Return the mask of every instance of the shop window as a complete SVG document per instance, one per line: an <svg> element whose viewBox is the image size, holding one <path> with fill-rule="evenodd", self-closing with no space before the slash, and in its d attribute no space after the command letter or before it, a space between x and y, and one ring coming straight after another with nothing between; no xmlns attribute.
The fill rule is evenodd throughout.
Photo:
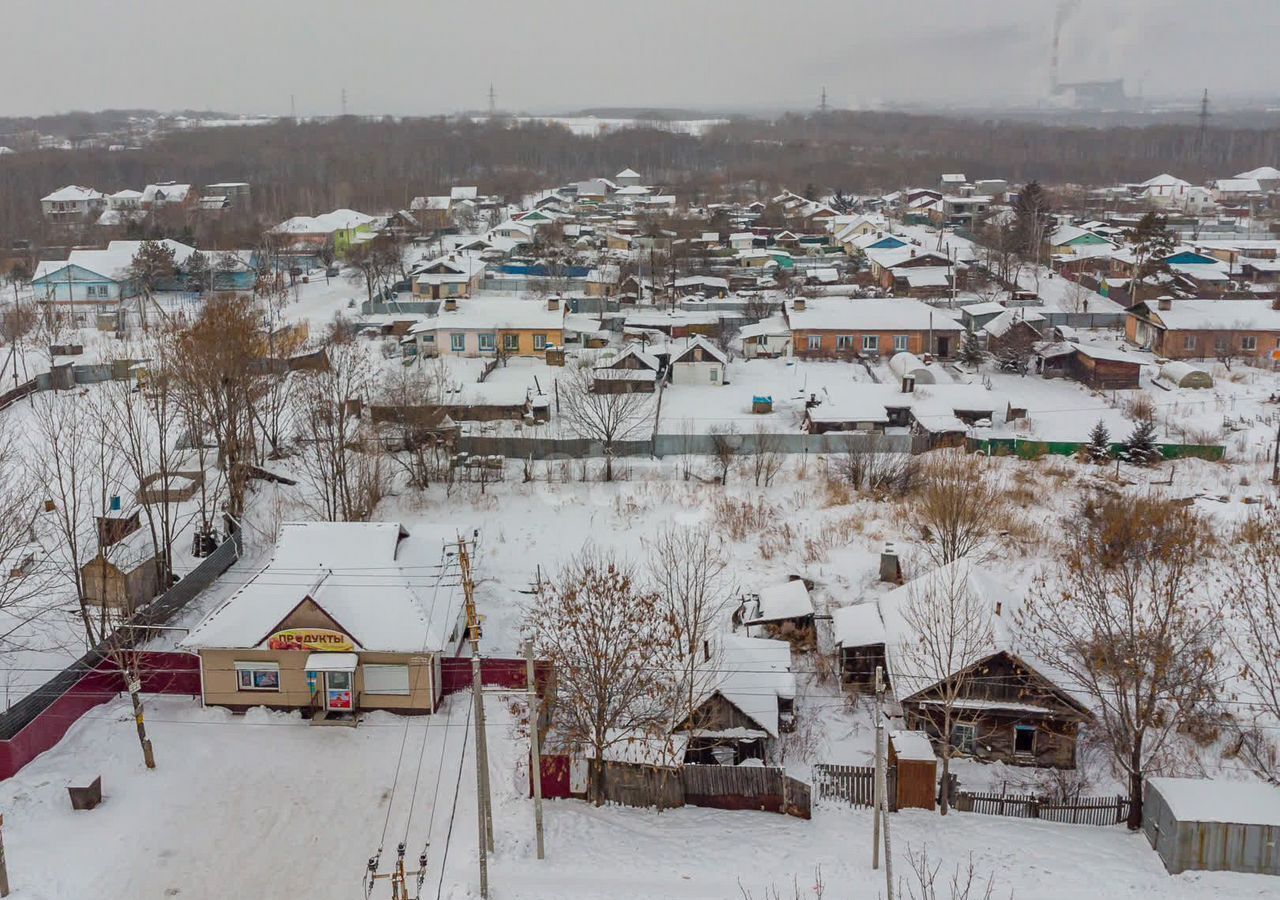
<svg viewBox="0 0 1280 900"><path fill-rule="evenodd" d="M1018 725L1014 727L1014 754L1020 756L1032 756L1035 752L1036 733L1037 729L1033 726Z"/></svg>
<svg viewBox="0 0 1280 900"><path fill-rule="evenodd" d="M243 691L280 691L280 676L278 664L267 662L235 662L234 666L237 677L237 689Z"/></svg>
<svg viewBox="0 0 1280 900"><path fill-rule="evenodd" d="M405 665L381 664L363 664L363 694L371 694L408 696L410 692L409 667Z"/></svg>
<svg viewBox="0 0 1280 900"><path fill-rule="evenodd" d="M972 753L976 742L976 726L971 723L954 723L952 731L952 745L959 751L965 753Z"/></svg>

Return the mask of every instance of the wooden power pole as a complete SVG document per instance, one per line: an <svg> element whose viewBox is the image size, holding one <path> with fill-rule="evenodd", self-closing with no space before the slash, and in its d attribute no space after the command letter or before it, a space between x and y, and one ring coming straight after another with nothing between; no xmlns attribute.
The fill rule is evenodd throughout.
<svg viewBox="0 0 1280 900"><path fill-rule="evenodd" d="M873 869L879 869L879 856L881 837L881 808L883 763L882 741L883 719L882 701L883 689L883 668L877 665L875 677L875 686L876 702L875 706L874 759L874 774L873 797L874 808L873 821L873 846L872 863Z"/></svg>
<svg viewBox="0 0 1280 900"><path fill-rule="evenodd" d="M894 900L890 830L887 794L887 766L883 756L883 699L885 687L882 667L877 666L876 675L876 749L877 769L876 778L877 810L875 820L878 830L883 829L884 854L887 900Z"/></svg>
<svg viewBox="0 0 1280 900"><path fill-rule="evenodd" d="M469 638L471 646L477 777L477 801L480 889L482 898L488 898L488 869L487 854L493 850L492 817L488 774L487 745L485 731L482 672L479 645L481 631L474 599L474 587L467 544L465 540L459 539L458 544L460 573L463 586Z"/></svg>
<svg viewBox="0 0 1280 900"><path fill-rule="evenodd" d="M10 893L10 888L7 870L7 863L4 852L2 832L3 822L3 815L0 813L0 897L7 897Z"/></svg>
<svg viewBox="0 0 1280 900"><path fill-rule="evenodd" d="M537 859L545 859L542 791L541 780L540 723L541 705L537 691L533 644L528 640L525 645L526 670L530 724L531 748L531 779L535 810L535 827Z"/></svg>

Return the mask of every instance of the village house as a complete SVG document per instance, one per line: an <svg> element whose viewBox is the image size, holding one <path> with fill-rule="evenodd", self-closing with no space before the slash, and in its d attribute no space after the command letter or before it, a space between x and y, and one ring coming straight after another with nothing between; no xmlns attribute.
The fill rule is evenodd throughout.
<svg viewBox="0 0 1280 900"><path fill-rule="evenodd" d="M353 210L344 208L317 216L296 216L277 225L272 230L286 245L281 249L321 252L330 250L339 257L344 256L357 235L371 233L375 217Z"/></svg>
<svg viewBox="0 0 1280 900"><path fill-rule="evenodd" d="M417 299L438 299L455 300L461 298L469 298L482 286L487 266L477 256L467 253L449 255L429 262L411 272L413 296Z"/></svg>
<svg viewBox="0 0 1280 900"><path fill-rule="evenodd" d="M747 760L759 760L767 764L776 764L776 744L780 734L794 729L795 674L791 670L791 645L786 641L729 634L718 637L706 646L704 664L697 679L701 696L695 702L692 714L678 723L672 734L688 734L685 763L738 765Z"/></svg>
<svg viewBox="0 0 1280 900"><path fill-rule="evenodd" d="M42 302L61 304L83 303L89 306L109 306L138 295L142 287L130 275L130 269L143 241L110 241L105 249L73 249L66 260L41 260L36 269L31 284L35 297ZM175 264L174 281L162 288L175 289L181 286L177 277L197 248L168 239L157 242L173 251Z"/></svg>
<svg viewBox="0 0 1280 900"><path fill-rule="evenodd" d="M943 253L928 250L909 244L898 246L892 244L900 239L894 238L879 248L870 246L863 250L870 264L872 274L879 286L902 296L938 296L947 294L953 289L963 289L967 278L968 265Z"/></svg>
<svg viewBox="0 0 1280 900"><path fill-rule="evenodd" d="M1143 362L1120 349L1072 341L1060 341L1047 344L1036 350L1037 368L1044 377L1065 377L1079 382L1095 390L1121 390L1138 389L1140 385L1140 374Z"/></svg>
<svg viewBox="0 0 1280 900"><path fill-rule="evenodd" d="M765 319L757 323L745 325L738 330L737 337L741 344L741 352L745 359L772 358L787 355L791 349L791 331L784 317L777 315Z"/></svg>
<svg viewBox="0 0 1280 900"><path fill-rule="evenodd" d="M791 334L793 352L796 356L819 358L843 358L887 356L901 351L950 358L958 351L964 329L951 314L912 299L862 299L824 298L816 300L797 298L784 311Z"/></svg>
<svg viewBox="0 0 1280 900"><path fill-rule="evenodd" d="M1200 299L1174 300L1163 298L1140 302L1128 308L1125 328L1128 341L1159 356L1172 359L1246 358L1271 359L1280 348L1280 311L1267 302L1258 300L1210 300Z"/></svg>
<svg viewBox="0 0 1280 900"><path fill-rule="evenodd" d="M422 714L436 711L442 694L441 661L456 655L464 637L463 601L452 529L423 527L413 536L398 523L295 522L283 524L271 560L191 631L179 646L199 654L203 703L242 712L254 706L303 711L314 722L354 723L361 712L375 710ZM371 567L379 573L376 586L369 581Z"/></svg>
<svg viewBox="0 0 1280 900"><path fill-rule="evenodd" d="M670 379L673 385L722 385L726 383L726 368L728 360L725 354L699 334L688 338L684 346L677 349L672 347L669 365Z"/></svg>
<svg viewBox="0 0 1280 900"><path fill-rule="evenodd" d="M107 205L106 195L94 189L75 185L68 185L41 198L41 207L43 215L51 221L68 224L86 222L92 217L96 217Z"/></svg>
<svg viewBox="0 0 1280 900"><path fill-rule="evenodd" d="M564 314L559 298L553 297L547 300L476 298L454 309L446 308L412 328L409 334L416 344L417 353L424 357L449 356L543 356L548 347L562 346Z"/></svg>
<svg viewBox="0 0 1280 900"><path fill-rule="evenodd" d="M628 344L619 354L600 359L593 368L593 392L603 394L643 392L648 393L654 392L661 370L661 364L656 357L645 352L639 343Z"/></svg>
<svg viewBox="0 0 1280 900"><path fill-rule="evenodd" d="M987 570L964 558L927 573L880 597L877 604L885 631L870 630L867 640L884 643L889 684L902 710L908 729L925 731L937 742L947 704L953 714L952 743L957 754L980 761L1074 769L1079 726L1091 717L1085 706L1041 672L1016 649L1020 598ZM980 629L988 640L972 639L969 658L956 660L951 672L941 673L918 651L920 637L904 610L912 603L929 603L928 598L963 591L984 611ZM959 699L948 705L942 692L943 685L958 685ZM840 647L849 649L857 636L845 635ZM871 654L876 644L865 647Z"/></svg>

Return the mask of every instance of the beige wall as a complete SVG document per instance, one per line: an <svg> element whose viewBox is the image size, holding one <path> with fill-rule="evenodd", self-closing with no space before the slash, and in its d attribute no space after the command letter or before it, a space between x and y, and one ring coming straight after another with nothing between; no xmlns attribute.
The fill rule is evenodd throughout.
<svg viewBox="0 0 1280 900"><path fill-rule="evenodd" d="M305 651L239 650L207 650L200 650L204 702L208 705L226 706L238 709L254 706L267 706L275 708L308 708L312 704L304 666L310 653ZM356 669L355 688L358 694L358 710L380 709L391 710L434 711L439 691L439 659L435 653L421 654L358 652L360 664ZM410 695L376 695L364 693L363 667L364 663L409 665ZM278 663L280 671L280 691L239 690L235 662L269 661ZM301 627L305 624L296 615L290 620L293 627ZM329 627L320 622L313 627Z"/></svg>

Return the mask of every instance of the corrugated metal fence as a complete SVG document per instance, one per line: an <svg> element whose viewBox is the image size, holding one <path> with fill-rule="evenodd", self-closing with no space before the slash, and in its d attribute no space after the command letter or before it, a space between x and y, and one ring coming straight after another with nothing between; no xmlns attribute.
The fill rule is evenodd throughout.
<svg viewBox="0 0 1280 900"><path fill-rule="evenodd" d="M927 449L927 435L836 432L824 434L782 433L768 435L767 451L788 454L824 454L854 451L897 453L919 453ZM606 455L602 442L584 438L501 437L464 435L458 439L457 450L473 455L540 460L602 458ZM656 434L652 439L619 441L613 443L612 454L615 458L681 455L712 455L715 451L715 437L707 434ZM752 434L735 435L737 454L746 458L754 455L761 446Z"/></svg>

